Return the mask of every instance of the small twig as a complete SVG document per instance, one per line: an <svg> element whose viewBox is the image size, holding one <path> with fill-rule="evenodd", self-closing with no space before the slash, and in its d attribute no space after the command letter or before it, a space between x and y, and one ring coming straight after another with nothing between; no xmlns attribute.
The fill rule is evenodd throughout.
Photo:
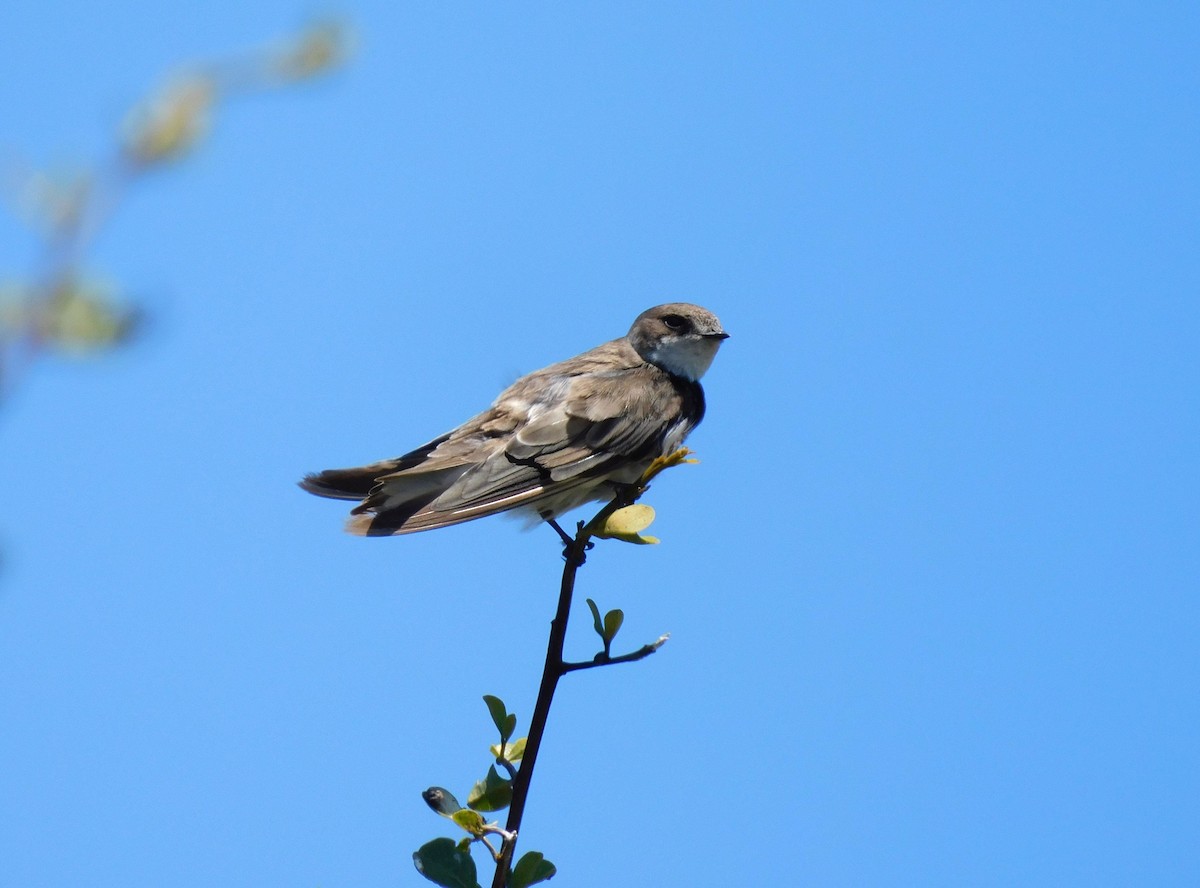
<svg viewBox="0 0 1200 888"><path fill-rule="evenodd" d="M483 843L487 847L493 858L498 863L500 860L500 854L485 836L479 836L477 840Z"/></svg>
<svg viewBox="0 0 1200 888"><path fill-rule="evenodd" d="M495 761L507 771L510 780L516 779L515 778L517 770L513 764L505 758L498 756Z"/></svg>
<svg viewBox="0 0 1200 888"><path fill-rule="evenodd" d="M639 661L654 653L669 639L669 635L665 634L654 642L646 645L633 652L613 657L602 654L598 654L592 661L572 662L566 662L562 664L562 670L564 674L571 672L622 663Z"/></svg>
<svg viewBox="0 0 1200 888"><path fill-rule="evenodd" d="M486 824L481 828L484 833L499 835L505 841L511 841L515 839L516 833L512 832L500 827L497 823L493 822L494 823Z"/></svg>

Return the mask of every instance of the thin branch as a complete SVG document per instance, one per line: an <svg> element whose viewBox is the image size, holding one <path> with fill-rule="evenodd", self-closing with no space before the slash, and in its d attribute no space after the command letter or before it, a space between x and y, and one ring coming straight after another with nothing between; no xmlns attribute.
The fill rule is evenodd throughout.
<svg viewBox="0 0 1200 888"><path fill-rule="evenodd" d="M587 539L581 522L577 535L565 545L564 554L565 562L556 614L552 622L543 673L520 768L513 781L513 793L505 829L513 834L513 840L504 842L491 888L505 888L531 781L557 683L563 672L563 652L577 569L583 564Z"/></svg>
<svg viewBox="0 0 1200 888"><path fill-rule="evenodd" d="M562 670L564 674L577 671L622 663L639 661L654 653L669 639L669 635L663 635L653 643L647 644L635 651L615 657L599 654L592 661L572 662L566 662L562 664Z"/></svg>
<svg viewBox="0 0 1200 888"><path fill-rule="evenodd" d="M500 854L485 836L479 836L477 840L486 846L493 858L498 863L500 860Z"/></svg>
<svg viewBox="0 0 1200 888"><path fill-rule="evenodd" d="M514 780L516 776L517 770L513 764L505 758L497 757L495 760L497 764L501 765L507 772L510 780Z"/></svg>
<svg viewBox="0 0 1200 888"><path fill-rule="evenodd" d="M579 522L575 536L571 537L552 520L548 522L558 533L564 544L564 565L556 614L552 621L543 672L520 767L515 776L506 829L511 836L503 843L491 888L506 888L508 877L536 763L558 680L570 671L639 660L654 652L666 641L666 636L632 653L613 658L603 654L603 661L578 664L564 662L563 653L577 571L584 564L593 539L613 513L636 502L648 489L650 481L665 469L688 461L689 450L682 448L673 453L656 459L637 482L625 487L587 523Z"/></svg>

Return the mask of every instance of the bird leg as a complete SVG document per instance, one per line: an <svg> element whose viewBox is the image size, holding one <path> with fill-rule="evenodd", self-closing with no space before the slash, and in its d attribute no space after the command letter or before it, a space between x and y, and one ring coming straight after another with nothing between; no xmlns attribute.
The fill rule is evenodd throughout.
<svg viewBox="0 0 1200 888"><path fill-rule="evenodd" d="M612 482L611 485L614 491L614 496L619 502L621 507L625 507L633 504L645 491L649 489L649 485L638 482L628 483Z"/></svg>
<svg viewBox="0 0 1200 888"><path fill-rule="evenodd" d="M574 543L573 538L566 533L552 516L548 514L543 514L542 517L545 522L552 527L559 536L563 543L564 547L568 547Z"/></svg>
<svg viewBox="0 0 1200 888"><path fill-rule="evenodd" d="M573 548L578 545L578 539L572 537L564 531L552 516L547 513L541 516L545 522L552 527L559 536L563 545L563 560L571 560ZM578 565L582 566L586 560L585 552L594 548L594 542L588 540L584 545L582 550L577 553ZM584 524L581 520L578 525L578 531L582 531Z"/></svg>

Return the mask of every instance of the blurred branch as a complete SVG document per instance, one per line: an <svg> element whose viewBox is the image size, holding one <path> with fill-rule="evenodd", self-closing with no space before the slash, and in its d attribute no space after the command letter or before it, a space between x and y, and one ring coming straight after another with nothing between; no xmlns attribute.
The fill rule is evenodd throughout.
<svg viewBox="0 0 1200 888"><path fill-rule="evenodd" d="M87 251L96 234L112 216L126 191L151 171L175 164L197 148L209 131L218 105L234 95L283 87L326 73L342 62L348 54L349 34L341 23L327 22L311 26L287 42L240 56L198 65L169 77L126 116L113 156L82 171L48 173L19 162L9 162L3 172L1 193L41 239L40 253L30 278L0 287L0 403L11 394L34 362L49 351L90 355L123 345L136 335L143 310L86 267Z"/></svg>

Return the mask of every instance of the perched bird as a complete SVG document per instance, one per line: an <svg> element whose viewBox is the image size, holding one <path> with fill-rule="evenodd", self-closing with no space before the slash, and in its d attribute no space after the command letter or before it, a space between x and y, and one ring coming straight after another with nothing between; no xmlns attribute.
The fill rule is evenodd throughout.
<svg viewBox="0 0 1200 888"><path fill-rule="evenodd" d="M522 377L501 393L491 407L457 428L400 457L354 468L327 470L306 476L299 486L317 496L362 501L352 509L347 529L356 534L382 536L430 530L517 508L537 519L549 520L588 501L611 499L619 485L635 482L655 458L675 451L705 414L705 401L699 381L727 335L717 317L699 305L671 303L653 307L637 317L627 335Z"/></svg>

